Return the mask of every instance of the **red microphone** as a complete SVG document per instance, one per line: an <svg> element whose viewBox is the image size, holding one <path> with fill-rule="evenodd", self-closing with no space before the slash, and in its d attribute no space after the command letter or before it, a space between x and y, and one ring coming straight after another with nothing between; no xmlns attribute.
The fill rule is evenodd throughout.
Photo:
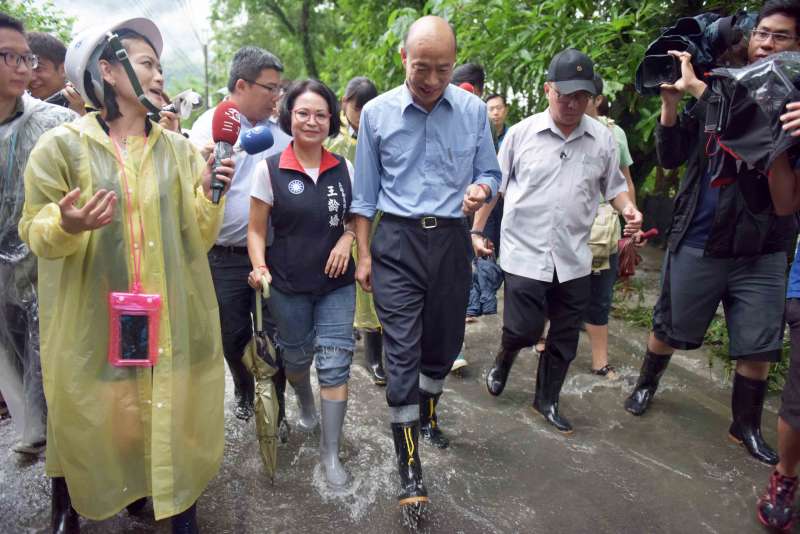
<svg viewBox="0 0 800 534"><path fill-rule="evenodd" d="M477 91L476 89L471 83L467 82L462 82L458 87L467 91L473 94L477 95Z"/></svg>
<svg viewBox="0 0 800 534"><path fill-rule="evenodd" d="M215 144L213 173L211 185L212 193L212 202L218 204L225 186L224 182L216 178L217 169L222 165L222 160L233 157L233 147L238 139L241 125L240 120L240 113L238 108L232 101L224 101L217 106L213 115L212 124L212 138Z"/></svg>

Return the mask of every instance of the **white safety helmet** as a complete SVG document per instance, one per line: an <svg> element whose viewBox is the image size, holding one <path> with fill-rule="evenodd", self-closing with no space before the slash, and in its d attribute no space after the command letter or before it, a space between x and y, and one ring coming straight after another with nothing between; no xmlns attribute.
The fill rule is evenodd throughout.
<svg viewBox="0 0 800 534"><path fill-rule="evenodd" d="M86 102L97 107L102 107L104 100L103 80L99 67L99 58L106 46L111 42L117 31L124 29L128 29L140 34L150 41L159 57L163 48L163 41L161 33L157 27L151 20L144 18L131 18L112 25L92 27L80 33L70 45L66 53L65 64L66 77L76 88ZM149 108L154 107L142 93L140 84L133 71L127 56L121 57L118 50L118 57L125 68L132 83L141 102Z"/></svg>

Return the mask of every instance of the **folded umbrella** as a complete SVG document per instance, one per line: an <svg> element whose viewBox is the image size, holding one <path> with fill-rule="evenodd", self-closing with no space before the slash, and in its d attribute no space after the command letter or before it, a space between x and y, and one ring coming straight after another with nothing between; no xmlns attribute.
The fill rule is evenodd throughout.
<svg viewBox="0 0 800 534"><path fill-rule="evenodd" d="M618 243L619 264L618 277L625 281L635 274L635 267L643 260L636 250L633 236L620 239ZM640 239L646 240L657 236L659 232L655 227L642 234Z"/></svg>
<svg viewBox="0 0 800 534"><path fill-rule="evenodd" d="M269 298L269 286L262 277L262 291L256 291L256 313L254 333L253 338L244 354L243 361L255 378L255 394L254 407L256 423L256 430L261 457L267 474L273 482L277 464L277 454L279 405L275 386L271 377L279 370L276 361L276 353L263 328L262 309L261 299L263 290L264 298Z"/></svg>

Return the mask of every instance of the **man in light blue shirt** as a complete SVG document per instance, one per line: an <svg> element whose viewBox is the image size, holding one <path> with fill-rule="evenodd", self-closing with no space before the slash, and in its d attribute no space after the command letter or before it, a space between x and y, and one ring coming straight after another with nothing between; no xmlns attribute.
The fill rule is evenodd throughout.
<svg viewBox="0 0 800 534"><path fill-rule="evenodd" d="M401 481L399 500L405 511L417 512L428 499L422 479L417 445L419 433L440 449L449 445L438 426L436 408L445 379L464 339L464 320L471 280L470 259L470 240L463 215L473 213L497 192L501 176L493 145L485 104L477 97L450 84L457 47L453 31L443 19L429 16L417 20L410 28L400 55L406 70L406 83L370 101L363 109L357 145L353 203L350 212L355 215L359 260L356 277L365 290L374 292L375 307L384 330L388 382L387 395ZM369 249L370 220L379 209L383 214Z"/></svg>
<svg viewBox="0 0 800 534"><path fill-rule="evenodd" d="M254 384L252 376L241 361L244 351L252 336L250 314L254 304L254 294L247 281L251 267L247 251L247 233L252 182L255 168L266 158L284 150L291 140L271 118L280 90L280 80L283 67L277 57L265 50L254 47L242 47L233 57L228 85L231 99L240 110L241 124L240 137L255 126L268 126L275 141L272 147L258 154L249 155L236 147L234 157L236 169L230 189L227 194L223 223L215 245L209 253L209 261L220 312L224 355L234 380L237 405L233 413L239 418L246 420L253 415ZM212 142L212 121L215 108L211 108L196 120L190 133L190 141L203 150ZM274 335L274 325L264 305L265 327L270 338Z"/></svg>

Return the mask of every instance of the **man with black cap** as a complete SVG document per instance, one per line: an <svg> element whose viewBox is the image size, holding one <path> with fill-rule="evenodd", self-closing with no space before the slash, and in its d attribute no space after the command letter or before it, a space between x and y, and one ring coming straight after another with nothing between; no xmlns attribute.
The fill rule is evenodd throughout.
<svg viewBox="0 0 800 534"><path fill-rule="evenodd" d="M501 245L504 252L500 262L505 274L505 303L501 344L495 363L486 376L486 384L490 394L496 396L502 393L514 360L521 349L532 346L541 336L544 326L546 308L551 323L545 350L540 356L533 408L561 433L572 433L572 424L558 412L559 396L570 362L575 358L583 313L588 302L592 261L588 240L600 196L605 197L626 220L625 235L632 235L641 228L642 217L629 196L625 178L620 171L616 142L608 128L584 115L590 97L596 93L593 63L587 55L575 49L565 49L552 59L544 89L549 105L546 111L527 118L510 129L498 154L503 177L500 192L505 200ZM485 255L491 252L482 231L496 199L476 213L471 235L476 254Z"/></svg>

